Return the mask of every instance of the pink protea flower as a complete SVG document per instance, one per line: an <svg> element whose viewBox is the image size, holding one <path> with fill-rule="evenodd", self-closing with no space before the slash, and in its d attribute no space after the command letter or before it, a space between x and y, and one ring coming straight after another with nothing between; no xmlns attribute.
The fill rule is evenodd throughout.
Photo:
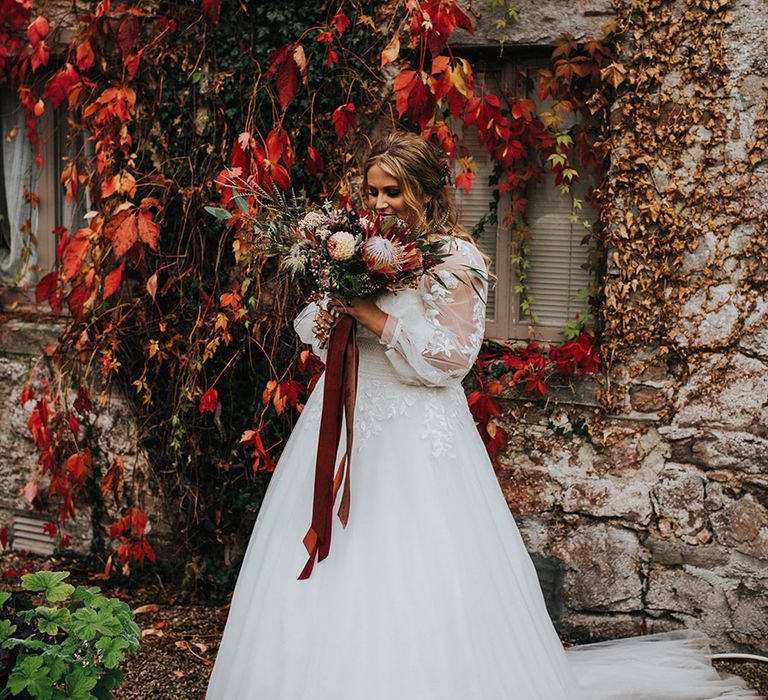
<svg viewBox="0 0 768 700"><path fill-rule="evenodd" d="M355 251L355 238L351 233L344 231L339 231L330 236L327 242L327 247L330 255L334 260L343 261L351 259Z"/></svg>
<svg viewBox="0 0 768 700"><path fill-rule="evenodd" d="M366 263L369 270L376 273L388 275L394 274L398 271L403 254L402 246L397 242L378 235L374 235L367 240L363 246L361 253L362 258Z"/></svg>

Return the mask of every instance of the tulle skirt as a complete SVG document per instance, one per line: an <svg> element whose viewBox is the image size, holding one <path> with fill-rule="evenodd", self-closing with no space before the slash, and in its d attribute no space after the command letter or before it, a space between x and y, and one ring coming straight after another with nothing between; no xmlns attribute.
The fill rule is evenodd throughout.
<svg viewBox="0 0 768 700"><path fill-rule="evenodd" d="M537 576L473 422L461 386L431 388L403 385L387 373L361 370L356 408L355 447L351 463L351 509L347 528L334 516L330 556L316 564L309 580L297 580L308 556L302 541L310 522L323 380L311 396L274 473L247 548L206 696L207 700L693 700L757 698L736 676L722 679L709 663L706 635L686 631L593 644L564 650L547 614Z"/></svg>

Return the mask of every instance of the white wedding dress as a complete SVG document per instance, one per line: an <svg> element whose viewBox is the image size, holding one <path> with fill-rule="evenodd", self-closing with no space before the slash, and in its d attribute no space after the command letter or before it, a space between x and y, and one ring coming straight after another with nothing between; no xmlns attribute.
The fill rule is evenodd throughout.
<svg viewBox="0 0 768 700"><path fill-rule="evenodd" d="M311 522L315 463L324 379L312 394L284 450L265 497L237 581L226 626L206 696L207 700L690 700L758 698L738 677L721 678L709 663L707 637L688 631L607 642L564 650L548 616L536 574L470 414L460 382L474 362L483 338L485 309L465 266L485 269L477 249L462 240L446 239L452 254L439 268L442 285L426 275L418 288L384 295L376 302L390 317L381 339L359 328L360 361L351 474L351 508L346 529L334 514L330 555L316 564L308 580L297 580L308 556L302 540ZM314 343L311 327L318 307L311 303L294 322L302 341Z"/></svg>

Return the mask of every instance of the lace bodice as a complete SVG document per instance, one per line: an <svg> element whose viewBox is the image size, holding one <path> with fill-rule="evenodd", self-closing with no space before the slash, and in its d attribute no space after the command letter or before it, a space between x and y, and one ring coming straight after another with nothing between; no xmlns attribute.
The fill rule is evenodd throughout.
<svg viewBox="0 0 768 700"><path fill-rule="evenodd" d="M437 457L451 454L458 415L469 412L461 381L470 370L478 354L484 333L487 274L483 258L472 244L456 239L447 239L450 254L435 272L442 282L424 275L418 287L382 295L375 303L390 316L380 339L363 327L358 326L357 339L360 355L355 421L355 449L363 448L371 437L380 433L389 421L397 416L413 415L420 435ZM319 307L314 303L305 307L294 322L297 333L325 361L326 350L319 348L311 329ZM323 378L305 407L306 418L312 422L320 419Z"/></svg>
<svg viewBox="0 0 768 700"><path fill-rule="evenodd" d="M477 356L483 339L485 323L485 300L487 296L487 270L482 256L473 244L456 238L446 238L448 257L434 270L439 281L428 275L422 276L419 286L381 295L375 302L389 317L380 339L363 327L358 327L358 343L360 350L360 374L372 373L388 375L404 384L431 386L457 385L470 370ZM311 345L315 354L325 361L325 351L319 347L311 329L319 307L313 303L304 308L294 322L295 328L302 341Z"/></svg>

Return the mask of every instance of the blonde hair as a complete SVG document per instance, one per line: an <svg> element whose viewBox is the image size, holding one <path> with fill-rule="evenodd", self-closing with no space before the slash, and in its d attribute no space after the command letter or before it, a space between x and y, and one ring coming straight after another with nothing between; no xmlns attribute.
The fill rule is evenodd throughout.
<svg viewBox="0 0 768 700"><path fill-rule="evenodd" d="M477 245L471 235L459 224L457 207L450 193L449 177L450 165L446 154L435 145L417 134L405 131L394 131L373 145L364 163L363 172L364 192L368 189L367 174L372 165L378 165L384 172L397 179L406 205L418 216L418 225L431 235L450 235ZM435 225L440 225L441 231L430 231Z"/></svg>

